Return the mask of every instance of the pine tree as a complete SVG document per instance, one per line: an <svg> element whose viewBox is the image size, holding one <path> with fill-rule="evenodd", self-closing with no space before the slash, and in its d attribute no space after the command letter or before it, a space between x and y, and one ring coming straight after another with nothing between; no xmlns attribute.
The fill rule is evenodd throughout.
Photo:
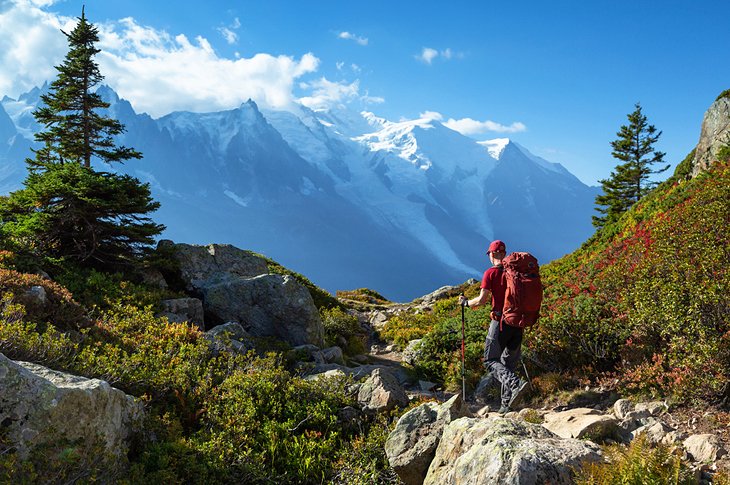
<svg viewBox="0 0 730 485"><path fill-rule="evenodd" d="M100 51L95 45L98 40L98 29L88 22L82 7L82 14L77 25L71 33L61 32L68 38L69 50L63 63L56 67L59 76L51 83L49 93L41 96L44 106L34 112L35 119L48 129L37 134L35 139L45 145L37 151L35 160L27 159L30 169L46 168L49 164L71 162L80 163L89 169L92 158L97 158L105 162L118 162L133 158L141 158L141 154L131 148L115 146L113 137L124 132L124 127L120 122L110 117L99 114L97 110L110 107L93 89L104 79L93 57Z"/></svg>
<svg viewBox="0 0 730 485"><path fill-rule="evenodd" d="M0 241L18 254L30 258L35 264L50 260L70 261L85 266L108 270L124 269L135 265L150 249L154 236L162 232L164 226L155 223L145 215L159 208L159 203L152 200L149 186L130 176L92 170L92 159L107 163L142 157L140 153L130 148L116 146L113 137L124 132L121 122L96 112L109 107L92 89L103 79L93 58L99 51L94 45L98 40L98 30L87 21L83 10L77 26L67 35L69 51L63 63L57 67L58 77L51 85L51 91L41 98L45 105L34 112L35 117L46 129L35 137L45 145L35 151L35 158L26 160L29 172L24 184L25 188L0 199Z"/></svg>
<svg viewBox="0 0 730 485"><path fill-rule="evenodd" d="M628 115L629 124L621 126L617 134L618 139L611 142L612 156L622 162L615 168L610 177L599 181L604 192L596 197L597 210L602 216L593 216L593 225L599 228L615 220L649 192L657 183L649 181L651 175L661 173L668 169L669 165L657 170L652 169L653 165L664 162L665 153L654 150L654 145L663 133L656 130L655 125L649 125L639 103L635 104L635 111Z"/></svg>

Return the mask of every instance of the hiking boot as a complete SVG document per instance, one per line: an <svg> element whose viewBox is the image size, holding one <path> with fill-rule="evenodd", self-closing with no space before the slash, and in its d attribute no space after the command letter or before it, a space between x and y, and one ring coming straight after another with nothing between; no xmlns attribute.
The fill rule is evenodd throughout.
<svg viewBox="0 0 730 485"><path fill-rule="evenodd" d="M511 408L521 403L527 395L529 391L529 382L523 379L520 379L518 386L512 390L510 400L508 406Z"/></svg>
<svg viewBox="0 0 730 485"><path fill-rule="evenodd" d="M507 406L502 405L499 410L498 413L501 415L503 415L511 411L509 407Z"/></svg>

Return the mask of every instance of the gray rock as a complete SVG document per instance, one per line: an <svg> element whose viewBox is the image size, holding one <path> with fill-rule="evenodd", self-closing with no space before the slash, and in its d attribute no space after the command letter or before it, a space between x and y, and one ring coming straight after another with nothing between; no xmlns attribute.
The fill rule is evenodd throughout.
<svg viewBox="0 0 730 485"><path fill-rule="evenodd" d="M251 337L245 330L241 324L230 320L229 322L216 326L207 331L206 335L210 337L221 337L225 336L231 339L240 340L247 340Z"/></svg>
<svg viewBox="0 0 730 485"><path fill-rule="evenodd" d="M637 403L634 409L635 412L639 413L646 412L650 416L658 416L668 410L668 405L663 401L652 401L650 402Z"/></svg>
<svg viewBox="0 0 730 485"><path fill-rule="evenodd" d="M316 374L326 372L334 369L338 369L350 376L355 380L359 380L370 376L375 369L380 369L393 375L401 385L412 383L412 378L402 367L398 367L382 365L375 365L373 364L350 367L334 363L327 363L325 364L317 364L310 370L309 374Z"/></svg>
<svg viewBox="0 0 730 485"><path fill-rule="evenodd" d="M390 434L385 445L385 449L390 465L406 485L420 485L423 481L437 449L444 427L453 420L462 417L469 416L469 411L461 399L460 395L455 395L448 401L440 405L434 402L427 402L405 413L398 421L395 428Z"/></svg>
<svg viewBox="0 0 730 485"><path fill-rule="evenodd" d="M390 318L390 314L383 311L375 310L371 312L371 313L368 319L368 323L376 330L381 330L385 325Z"/></svg>
<svg viewBox="0 0 730 485"><path fill-rule="evenodd" d="M626 419L627 415L634 410L634 404L630 400L626 399L619 399L614 403L613 408L614 415L620 420Z"/></svg>
<svg viewBox="0 0 730 485"><path fill-rule="evenodd" d="M321 350L318 346L311 344L302 344L294 347L291 351L293 358L300 362L314 362L317 364L323 364L326 362L323 354Z"/></svg>
<svg viewBox="0 0 730 485"><path fill-rule="evenodd" d="M432 382L423 380L419 380L418 383L420 391L429 392L431 391L438 385Z"/></svg>
<svg viewBox="0 0 730 485"><path fill-rule="evenodd" d="M161 272L155 269L148 268L150 269L144 269L141 274L143 281L148 285L157 287L163 289L167 289L169 286L167 282Z"/></svg>
<svg viewBox="0 0 730 485"><path fill-rule="evenodd" d="M408 342L407 346L403 352L403 362L404 362L410 365L415 365L420 357L420 346L423 339L416 339Z"/></svg>
<svg viewBox="0 0 730 485"><path fill-rule="evenodd" d="M274 337L295 346L305 344L314 344L321 348L324 343L324 331L322 322L317 309L308 290L290 275L260 275L249 279L230 279L215 283L209 283L202 287L203 300L206 314L219 321L240 321L249 334L256 337Z"/></svg>
<svg viewBox="0 0 730 485"><path fill-rule="evenodd" d="M325 363L333 363L345 365L343 352L341 348L337 346L333 346L322 350L321 353Z"/></svg>
<svg viewBox="0 0 730 485"><path fill-rule="evenodd" d="M134 427L142 415L142 405L135 402L134 398L111 386L105 381L80 377L52 370L36 364L12 361L0 353L0 417L6 437L21 457L27 457L32 449L42 446L51 446L65 442L80 442L88 446L97 442L102 448L95 453L107 453L112 457L124 457L129 449L129 439ZM95 456L88 459L95 460L100 459ZM119 464L111 463L108 465L114 467Z"/></svg>
<svg viewBox="0 0 730 485"><path fill-rule="evenodd" d="M588 438L594 440L598 440L613 437L619 434L617 420L612 416L603 414L599 411L588 408L577 408L559 412L553 412L545 414L545 422L543 426L550 431L563 438Z"/></svg>
<svg viewBox="0 0 730 485"><path fill-rule="evenodd" d="M226 349L243 354L255 349L255 345L251 337L238 322L228 322L214 327L210 330L205 332L204 336L213 346L218 351Z"/></svg>
<svg viewBox="0 0 730 485"><path fill-rule="evenodd" d="M362 407L363 411L370 412L382 412L392 410L397 406L404 407L408 405L409 401L404 389L393 375L382 369L375 369L367 380L362 385L358 393L357 401Z"/></svg>
<svg viewBox="0 0 730 485"><path fill-rule="evenodd" d="M561 439L541 426L507 418L490 418L484 419L462 418L451 422L445 428L437 450L424 481L424 485L471 484L572 484L573 470L579 469L584 462L597 462L602 460L600 448L595 444L575 439Z"/></svg>
<svg viewBox="0 0 730 485"><path fill-rule="evenodd" d="M305 380L312 381L317 381L323 379L332 379L343 380L348 376L341 370L337 369L333 369L322 373L308 375L304 377ZM356 395L358 392L353 390L350 394ZM359 386L357 389L359 390Z"/></svg>
<svg viewBox="0 0 730 485"><path fill-rule="evenodd" d="M665 437L669 432L674 431L673 428L662 422L657 420L657 421L648 424L638 428L631 433L632 439L636 439L641 434L645 434L650 443L655 444L662 443Z"/></svg>
<svg viewBox="0 0 730 485"><path fill-rule="evenodd" d="M680 431L670 431L662 438L661 443L667 445L673 445L683 441L688 437L687 433Z"/></svg>
<svg viewBox="0 0 730 485"><path fill-rule="evenodd" d="M693 161L692 175L693 177L706 170L717 160L718 153L721 147L727 145L730 139L730 98L725 97L716 100L706 112L703 119L700 138L695 153Z"/></svg>
<svg viewBox="0 0 730 485"><path fill-rule="evenodd" d="M48 302L47 294L44 287L40 286L31 286L26 292L26 296L36 301L39 306L45 306Z"/></svg>
<svg viewBox="0 0 730 485"><path fill-rule="evenodd" d="M232 278L249 278L268 273L268 265L264 259L249 252L230 245L212 244L204 246L177 243L167 240L161 240L158 247L173 247L173 254L180 267L181 277L185 281L188 291L199 291L204 287L210 284Z"/></svg>
<svg viewBox="0 0 730 485"><path fill-rule="evenodd" d="M711 463L728 453L722 446L721 442L717 436L710 434L696 434L688 437L683 443L684 448L696 462Z"/></svg>
<svg viewBox="0 0 730 485"><path fill-rule="evenodd" d="M205 330L203 305L201 300L196 298L179 298L164 300L161 303L161 311L160 316L166 316L171 323L178 323L187 322L203 330Z"/></svg>

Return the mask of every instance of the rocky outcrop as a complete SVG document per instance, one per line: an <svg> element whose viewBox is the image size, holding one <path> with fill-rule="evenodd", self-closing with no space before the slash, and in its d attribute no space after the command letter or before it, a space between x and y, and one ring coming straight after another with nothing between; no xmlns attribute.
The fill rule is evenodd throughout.
<svg viewBox="0 0 730 485"><path fill-rule="evenodd" d="M409 400L403 388L395 377L388 371L379 368L374 370L371 375L362 385L359 390L357 398L358 403L362 406L363 411L370 412L382 412L394 409L397 406L404 407L408 405Z"/></svg>
<svg viewBox="0 0 730 485"><path fill-rule="evenodd" d="M427 402L409 411L399 419L394 430L390 434L385 445L385 449L390 465L406 485L420 485L423 481L439 444L444 427L456 419L471 415L463 402L460 395L456 395L448 401L440 405L435 402Z"/></svg>
<svg viewBox="0 0 730 485"><path fill-rule="evenodd" d="M84 446L100 454L93 460L125 456L129 447L129 439L135 422L142 416L142 406L131 397L102 380L79 377L56 371L35 364L12 361L0 353L0 418L6 438L18 452L22 459L28 456L38 447L50 448L72 444Z"/></svg>
<svg viewBox="0 0 730 485"><path fill-rule="evenodd" d="M324 328L319 314L309 291L289 275L267 275L250 278L229 279L219 282L206 284L202 288L204 307L207 314L217 321L238 321L250 335L257 337L273 337L295 346L305 344L312 344L324 347Z"/></svg>
<svg viewBox="0 0 730 485"><path fill-rule="evenodd" d="M459 400L455 397L447 403L440 405L434 402L425 403L403 415L386 442L386 454L391 465L406 485L474 483L524 484L541 483L572 483L573 474L585 463L602 461L601 448L592 441L609 443L623 440L626 444L640 436L645 436L649 443L671 445L684 449L686 457L697 462L698 470L724 460L728 452L716 435L689 435L664 422L672 417L665 402L656 401L633 404L630 400L611 398L593 408L574 408L565 410L525 409L503 415L491 412L488 405L479 410L473 419L469 414L456 411ZM448 418L442 417L442 409L449 409Z"/></svg>
<svg viewBox="0 0 730 485"><path fill-rule="evenodd" d="M600 449L595 443L574 439L562 439L541 426L512 419L502 418L477 419L473 418L461 418L450 423L445 428L434 458L424 481L424 485L438 485L472 483L477 484L528 484L549 483L555 485L572 483L573 472L585 462L597 462L602 460Z"/></svg>
<svg viewBox="0 0 730 485"><path fill-rule="evenodd" d="M197 291L211 283L233 278L249 278L268 273L268 265L264 259L249 252L242 250L231 245L219 244L211 244L204 246L177 243L167 240L161 240L157 247L171 251L180 268L180 275L186 284L188 291Z"/></svg>
<svg viewBox="0 0 730 485"><path fill-rule="evenodd" d="M179 266L181 278L190 294L201 297L207 328L225 322L238 322L252 337L271 337L287 342L293 346L311 344L324 347L324 330L319 314L309 291L293 277L288 275L268 274L268 265L264 259L251 253L229 245L218 245L198 246L161 241L160 246L173 254Z"/></svg>
<svg viewBox="0 0 730 485"><path fill-rule="evenodd" d="M692 167L692 175L693 177L706 170L716 161L718 153L721 147L730 144L730 95L725 95L716 100L711 106L705 114L703 119L700 138L696 149Z"/></svg>

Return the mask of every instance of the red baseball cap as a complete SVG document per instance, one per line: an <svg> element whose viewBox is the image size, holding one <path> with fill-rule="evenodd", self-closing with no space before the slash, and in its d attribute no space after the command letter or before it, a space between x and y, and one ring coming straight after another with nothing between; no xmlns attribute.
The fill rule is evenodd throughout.
<svg viewBox="0 0 730 485"><path fill-rule="evenodd" d="M494 252L504 252L506 251L506 247L504 242L500 240L496 240L490 243L487 253L488 254Z"/></svg>

